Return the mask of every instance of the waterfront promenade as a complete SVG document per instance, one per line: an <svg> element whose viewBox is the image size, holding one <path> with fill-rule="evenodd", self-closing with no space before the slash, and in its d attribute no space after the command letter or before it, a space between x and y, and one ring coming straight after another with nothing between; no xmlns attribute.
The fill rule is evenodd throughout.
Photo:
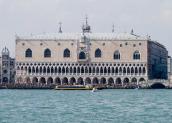
<svg viewBox="0 0 172 123"><path fill-rule="evenodd" d="M28 83L30 84L25 83L19 84L21 83L12 83L4 84L6 83L1 83L0 85L0 89L53 89L58 85L52 84L36 84ZM103 89L133 89L137 88L144 89L150 89L153 87L149 86L144 86L133 84L117 85L113 84L115 85L98 84L100 85L93 85L91 86ZM171 89L171 87L170 86L162 87L157 87L157 86L154 88L164 88ZM67 87L66 86L70 87L71 86L75 86L73 85L61 85L59 86L63 86Z"/></svg>

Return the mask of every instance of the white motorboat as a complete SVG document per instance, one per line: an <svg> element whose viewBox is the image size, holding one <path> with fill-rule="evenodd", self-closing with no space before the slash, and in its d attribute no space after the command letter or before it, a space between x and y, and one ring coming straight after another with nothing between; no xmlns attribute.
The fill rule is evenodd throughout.
<svg viewBox="0 0 172 123"><path fill-rule="evenodd" d="M98 90L94 87L91 92L96 92Z"/></svg>

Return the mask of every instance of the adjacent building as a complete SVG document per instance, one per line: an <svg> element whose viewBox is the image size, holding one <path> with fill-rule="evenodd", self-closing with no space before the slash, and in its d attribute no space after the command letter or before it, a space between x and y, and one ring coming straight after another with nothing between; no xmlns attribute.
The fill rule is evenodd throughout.
<svg viewBox="0 0 172 123"><path fill-rule="evenodd" d="M0 62L0 83L14 83L15 81L15 59L10 57L10 53L8 49L6 47L4 48L3 49L1 53Z"/></svg>
<svg viewBox="0 0 172 123"><path fill-rule="evenodd" d="M30 83L67 85L72 85L101 84L118 85L146 83L150 80L155 79L167 79L167 63L168 53L165 47L161 44L155 41L152 41L149 36L141 36L134 34L133 30L129 33L95 33L91 32L91 28L86 21L86 23L82 28L82 33L63 33L60 26L59 33L25 36L16 36L16 83Z"/></svg>
<svg viewBox="0 0 172 123"><path fill-rule="evenodd" d="M171 56L168 56L168 78L169 82L172 82L172 60Z"/></svg>

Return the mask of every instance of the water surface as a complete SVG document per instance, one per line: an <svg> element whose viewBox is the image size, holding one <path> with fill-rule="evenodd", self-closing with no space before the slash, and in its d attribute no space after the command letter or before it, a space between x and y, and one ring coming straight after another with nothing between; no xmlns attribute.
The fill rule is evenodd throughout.
<svg viewBox="0 0 172 123"><path fill-rule="evenodd" d="M0 90L0 123L167 123L172 122L172 90L103 90L93 93L89 91L69 91L47 90Z"/></svg>

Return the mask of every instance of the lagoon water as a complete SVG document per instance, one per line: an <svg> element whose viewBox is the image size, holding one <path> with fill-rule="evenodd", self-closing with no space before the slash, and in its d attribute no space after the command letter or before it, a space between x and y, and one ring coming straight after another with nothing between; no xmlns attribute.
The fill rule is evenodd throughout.
<svg viewBox="0 0 172 123"><path fill-rule="evenodd" d="M0 123L168 123L172 122L172 90L103 90L93 93L89 91L68 91L46 90L0 90Z"/></svg>

